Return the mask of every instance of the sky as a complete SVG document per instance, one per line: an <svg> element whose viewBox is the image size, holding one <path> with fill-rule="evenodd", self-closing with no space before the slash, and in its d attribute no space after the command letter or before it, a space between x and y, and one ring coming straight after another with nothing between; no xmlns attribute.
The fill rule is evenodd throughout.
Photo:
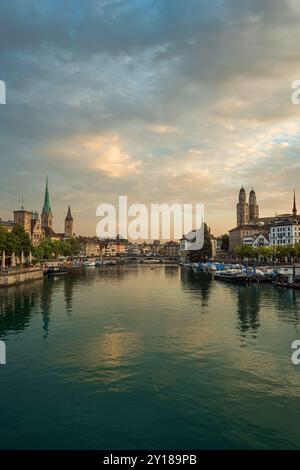
<svg viewBox="0 0 300 470"><path fill-rule="evenodd" d="M300 107L291 102L291 82L300 79L300 2L295 0L76 0L0 0L0 79L6 82L6 105L0 105L0 218L12 219L12 211L19 208L24 200L25 209L42 211L45 179L48 173L50 194L55 230L61 232L69 203L72 209L76 234L94 235L97 223L96 208L101 202L116 204L119 195L127 195L130 203L204 203L207 222L216 236L236 226L236 204L240 187L256 190L261 216L292 210L293 188L299 196L300 209L299 159L300 143L299 139Z"/></svg>

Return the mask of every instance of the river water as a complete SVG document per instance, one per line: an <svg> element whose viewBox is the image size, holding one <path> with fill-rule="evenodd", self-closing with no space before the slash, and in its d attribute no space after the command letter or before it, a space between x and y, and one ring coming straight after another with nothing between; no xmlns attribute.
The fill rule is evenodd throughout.
<svg viewBox="0 0 300 470"><path fill-rule="evenodd" d="M0 291L0 339L6 342L8 364L0 366L0 449L291 449L300 447L300 367L291 363L291 343L300 337L300 292L276 288L269 285L235 286L216 281L208 274L195 274L174 266L114 266L105 268L88 268L57 279L49 279Z"/></svg>

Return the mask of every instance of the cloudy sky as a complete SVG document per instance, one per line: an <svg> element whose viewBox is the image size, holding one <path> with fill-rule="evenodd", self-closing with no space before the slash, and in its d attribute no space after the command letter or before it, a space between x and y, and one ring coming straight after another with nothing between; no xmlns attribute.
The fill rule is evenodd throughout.
<svg viewBox="0 0 300 470"><path fill-rule="evenodd" d="M291 210L293 187L299 192L300 145L299 138L300 107L291 103L291 83L300 78L300 2L296 0L86 0L0 0L0 79L7 83L7 105L0 105L0 218L11 218L11 211L21 205L22 196L26 208L41 210L45 177L48 173L55 229L61 232L68 204L72 207L77 233L94 234L96 226L96 206L102 202L116 202L118 195L128 195L129 201L142 203L201 202L205 203L206 219L216 235L235 226L235 207L240 186L256 189L262 216Z"/></svg>

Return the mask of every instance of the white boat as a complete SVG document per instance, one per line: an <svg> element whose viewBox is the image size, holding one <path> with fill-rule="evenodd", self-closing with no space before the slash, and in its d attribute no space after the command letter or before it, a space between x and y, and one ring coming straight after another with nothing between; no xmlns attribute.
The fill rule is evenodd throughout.
<svg viewBox="0 0 300 470"><path fill-rule="evenodd" d="M84 266L89 267L94 267L96 266L96 262L94 261L86 261L84 264Z"/></svg>

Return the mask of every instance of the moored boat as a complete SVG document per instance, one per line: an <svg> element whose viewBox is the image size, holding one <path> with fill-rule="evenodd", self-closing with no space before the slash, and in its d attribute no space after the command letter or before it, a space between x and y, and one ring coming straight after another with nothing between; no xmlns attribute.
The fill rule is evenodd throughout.
<svg viewBox="0 0 300 470"><path fill-rule="evenodd" d="M67 268L64 266L51 266L44 269L44 273L47 277L60 276L67 274Z"/></svg>
<svg viewBox="0 0 300 470"><path fill-rule="evenodd" d="M86 261L84 264L85 267L94 267L96 266L96 262L94 261Z"/></svg>
<svg viewBox="0 0 300 470"><path fill-rule="evenodd" d="M248 284L254 280L252 278L245 273L240 271L233 270L229 271L230 270L226 271L219 271L214 273L214 278L221 281L238 284L244 284L244 285Z"/></svg>

